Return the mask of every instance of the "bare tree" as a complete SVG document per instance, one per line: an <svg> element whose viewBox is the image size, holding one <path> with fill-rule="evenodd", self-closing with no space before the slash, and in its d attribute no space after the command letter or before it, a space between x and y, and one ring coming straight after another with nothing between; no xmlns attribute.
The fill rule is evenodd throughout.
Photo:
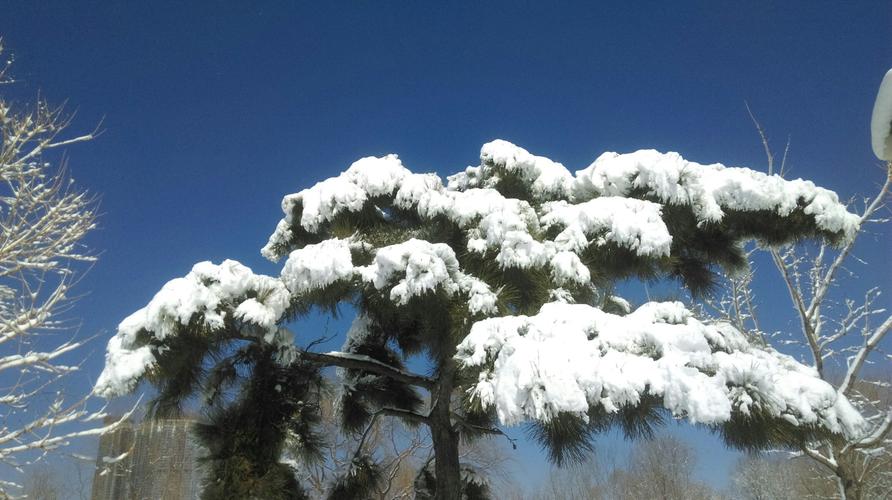
<svg viewBox="0 0 892 500"><path fill-rule="evenodd" d="M41 465L31 469L28 474L25 481L25 498L32 500L58 500L60 497L60 486L57 480L58 474L52 469L45 464Z"/></svg>
<svg viewBox="0 0 892 500"><path fill-rule="evenodd" d="M870 233L872 227L889 222L886 206L892 184L892 161L885 164L885 180L874 196L862 200L859 234L840 247L801 244L766 249L787 291L799 328L794 332L773 333L764 331L759 321L752 285L754 269L742 275L727 277L727 286L707 304L714 314L728 321L757 340L775 345L799 345L808 353L810 363L822 379L835 385L840 393L848 397L871 425L861 436L850 439L837 438L805 445L794 456L803 455L820 464L825 476L836 483L838 496L848 499L877 498L870 491L892 491L892 438L892 400L881 396L889 381L865 376L865 367L871 364L880 367L889 365L890 356L882 351L881 344L892 327L892 316L882 304L883 286L873 286L856 296L848 292L852 287L841 287L841 282L861 281L858 271L867 272L871 268L853 253L858 237ZM769 171L775 171L775 158L761 125L753 118L767 155ZM779 172L784 174L787 154L785 149ZM842 373L834 368L842 366Z"/></svg>
<svg viewBox="0 0 892 500"><path fill-rule="evenodd" d="M569 465L565 467L553 467L544 484L534 498L538 500L579 500L607 498L609 491L609 470L593 455L583 462Z"/></svg>
<svg viewBox="0 0 892 500"><path fill-rule="evenodd" d="M794 470L792 462L778 457L766 457L754 455L745 456L738 460L732 478L734 492L743 500L793 500L798 497L795 485L791 479L799 477Z"/></svg>
<svg viewBox="0 0 892 500"><path fill-rule="evenodd" d="M693 476L697 458L695 450L683 442L671 436L662 436L657 438L640 440L635 443L625 464L613 462L613 455L607 455L603 458L592 457L583 462L563 467L553 467L544 483L534 494L526 495L516 492L508 498L515 499L556 500L635 500L647 498L666 500L718 500L725 497Z"/></svg>
<svg viewBox="0 0 892 500"><path fill-rule="evenodd" d="M618 469L611 475L610 484L613 498L619 500L631 500L645 498L669 500L704 500L720 498L718 494L706 485L697 481L693 476L697 458L696 453L691 447L671 436L666 436L655 439L638 442L631 452L627 469Z"/></svg>
<svg viewBox="0 0 892 500"><path fill-rule="evenodd" d="M75 339L76 325L67 315L75 298L71 291L78 279L78 270L89 266L96 258L83 245L83 239L96 225L95 199L89 194L76 188L62 168L53 169L47 157L52 151L94 139L95 133L69 137L63 135L70 121L60 108L53 108L40 99L31 109L18 110L0 96L0 261L0 375L3 381L0 391L0 462L18 469L69 443L73 438L100 434L115 427L117 422L103 423L104 411L90 408L90 395L69 399L63 396L61 379L77 370L83 359L72 352L82 347L87 340ZM0 70L0 83L9 83L9 60ZM63 361L73 356L79 360L74 365ZM5 483L0 486L0 492L12 485Z"/></svg>
<svg viewBox="0 0 892 500"><path fill-rule="evenodd" d="M835 481L829 479L822 466L804 455L791 459L775 454L755 454L742 457L737 463L732 476L732 487L735 497L744 500L797 500L803 498L815 498L834 499L838 497L838 491ZM882 498L881 495L869 498Z"/></svg>

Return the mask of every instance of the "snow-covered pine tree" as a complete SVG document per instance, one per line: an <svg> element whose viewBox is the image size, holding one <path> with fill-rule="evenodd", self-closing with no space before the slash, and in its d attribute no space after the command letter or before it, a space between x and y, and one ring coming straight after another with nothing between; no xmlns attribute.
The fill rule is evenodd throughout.
<svg viewBox="0 0 892 500"><path fill-rule="evenodd" d="M858 435L865 423L847 400L809 368L773 350L751 344L729 324L702 322L678 302L646 303L633 310L627 301L614 295L614 284L623 279L676 279L696 296L713 286L716 266L732 271L747 265L741 242L754 239L769 246L812 237L839 244L853 237L859 224L833 193L804 180L786 180L747 169L692 163L676 154L645 150L629 154L606 153L574 175L560 164L498 139L482 146L480 164L443 180L435 174L412 174L395 155L361 158L343 173L283 199L284 216L261 253L272 261L287 258L278 277L258 275L235 261L198 263L187 276L169 281L146 306L124 320L109 343L105 367L95 390L106 397L127 393L144 377L158 387L155 412L170 411L194 394L203 394L211 418L198 429L211 454L206 497L303 498L303 493L280 456L286 437L302 444L305 460L312 460L322 437L315 433L320 368L333 365L342 369L341 420L345 429L362 433L375 418L395 418L428 428L436 454L416 482L440 500L485 493L485 482L459 462L459 440L501 432L500 427L526 423L557 464L585 455L592 435L615 426L632 436L646 433L666 415L708 426L737 448L792 446L827 434ZM315 310L336 314L339 306L356 314L341 351L321 353L286 329L291 321ZM379 477L373 458L360 445L351 469L332 488L332 494L362 496L363 486ZM430 373L410 373L403 363L416 354L430 359Z"/></svg>

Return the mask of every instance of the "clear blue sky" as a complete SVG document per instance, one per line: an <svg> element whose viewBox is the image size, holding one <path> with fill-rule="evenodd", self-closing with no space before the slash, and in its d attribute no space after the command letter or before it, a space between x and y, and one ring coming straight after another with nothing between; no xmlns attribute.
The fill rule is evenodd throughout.
<svg viewBox="0 0 892 500"><path fill-rule="evenodd" d="M655 2L595 7L589 3L463 2L259 2L249 6L234 2L41 2L0 0L0 34L16 59L14 73L21 82L2 91L27 102L38 93L79 111L73 129L88 131L104 116L102 138L69 151L71 171L79 184L102 196L102 227L89 241L103 256L80 286L91 293L78 304L84 333L103 332L102 346L120 319L143 305L167 279L186 273L195 261L235 258L262 272L277 273L277 267L260 258L259 250L280 217L280 198L342 170L360 156L397 152L411 169L448 174L475 162L482 143L501 137L578 170L606 150L625 152L645 148L678 151L690 160L764 168L764 156L743 104L747 100L779 149L790 134L792 173L838 191L843 198L871 191L882 176L869 147L868 118L879 81L892 62L892 5L888 2ZM882 263L881 281L889 285L888 239L864 246L862 255ZM715 452L705 471L721 475L733 455ZM527 471L534 471L541 455L524 452ZM102 365L98 354L85 369L95 378Z"/></svg>

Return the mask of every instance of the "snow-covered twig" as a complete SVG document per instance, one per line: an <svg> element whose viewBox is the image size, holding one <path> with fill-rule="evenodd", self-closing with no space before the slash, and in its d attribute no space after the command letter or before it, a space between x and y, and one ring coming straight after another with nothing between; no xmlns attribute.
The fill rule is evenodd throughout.
<svg viewBox="0 0 892 500"><path fill-rule="evenodd" d="M31 110L18 111L0 96L0 348L0 371L13 382L1 390L0 403L3 424L0 428L0 461L16 469L40 459L76 439L111 432L122 420L104 421L104 407L95 408L89 395L67 403L62 383L66 376L78 370L83 360L73 364L62 360L79 351L89 339L76 339L72 333L78 325L68 315L77 296L71 293L82 274L97 258L83 244L83 239L96 225L96 202L92 195L77 188L67 175L64 166L53 168L45 153L92 140L99 131L68 138L62 136L72 119L61 107L53 108L40 99ZM0 69L0 82L7 82L8 64ZM53 395L45 402L45 394Z"/></svg>

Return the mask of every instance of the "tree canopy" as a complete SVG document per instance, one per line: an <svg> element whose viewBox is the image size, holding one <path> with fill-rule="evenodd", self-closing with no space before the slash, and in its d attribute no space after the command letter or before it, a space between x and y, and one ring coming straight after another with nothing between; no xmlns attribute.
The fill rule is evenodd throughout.
<svg viewBox="0 0 892 500"><path fill-rule="evenodd" d="M320 372L325 365L342 368L340 416L344 429L361 433L377 418L394 417L429 429L436 456L419 474L418 489L438 498L483 495L486 488L478 476L458 463L458 440L501 433L500 426L527 423L556 463L584 456L593 434L615 426L632 436L649 433L652 426L669 416L709 426L734 446L750 449L791 445L829 434L858 435L865 422L842 395L810 368L769 348L753 345L730 324L700 320L680 302L649 302L635 308L614 289L621 280L677 279L696 299L715 285L717 267L733 273L747 267L743 243L754 239L768 246L814 237L837 245L852 240L860 224L832 192L800 179L788 180L748 169L693 163L676 154L645 150L627 154L605 153L574 175L562 165L498 139L481 147L480 164L446 178L410 172L396 155L361 158L341 174L282 199L283 217L261 252L271 261L286 259L279 276L260 276L236 261L197 263L186 276L169 281L145 307L123 320L108 346L105 368L95 390L107 398L132 391L143 378L158 386L155 412L175 411L190 396L201 394L210 416L199 428L212 464L206 496L239 490L245 497L302 498L301 488L280 458L286 438L300 442L304 460L313 460L323 439L317 432ZM345 308L357 315L340 351L323 353L312 350L316 332L290 332L288 323L315 310L334 315ZM359 448L351 471L332 486L332 494L361 496L361 485L376 481L377 467ZM429 373L409 373L404 362L415 354L428 357Z"/></svg>

